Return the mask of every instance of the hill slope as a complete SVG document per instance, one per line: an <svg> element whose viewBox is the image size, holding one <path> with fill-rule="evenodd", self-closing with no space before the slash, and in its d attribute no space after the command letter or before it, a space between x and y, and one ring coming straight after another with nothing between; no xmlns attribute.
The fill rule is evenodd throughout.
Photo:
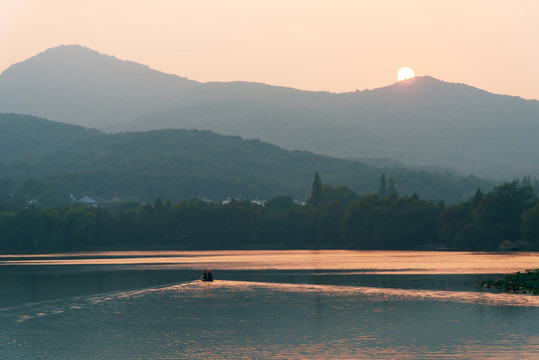
<svg viewBox="0 0 539 360"><path fill-rule="evenodd" d="M108 131L128 131L179 128L210 130L218 133L260 139L288 149L299 149L341 158L390 158L418 166L438 166L454 169L463 173L498 179L512 179L527 174L539 178L538 151L536 136L539 132L539 102L492 94L466 85L448 83L428 77L420 77L379 89L340 94L304 91L245 82L219 83L200 83L176 76L164 74L141 65L116 59L79 46L61 46L14 65L0 75L0 111L26 113Z"/></svg>
<svg viewBox="0 0 539 360"><path fill-rule="evenodd" d="M208 131L186 130L163 130L144 132L110 134L23 115L0 114L0 128L2 136L0 144L0 174L18 183L31 179L39 180L65 193L71 192L78 197L89 194L109 198L115 194L136 196L147 201L152 201L158 196L176 201L203 195L218 200L234 197L267 199L280 195L290 195L300 200L308 196L314 173L319 172L324 182L335 185L347 184L360 195L376 192L382 171L393 178L401 195L416 193L425 198L453 202L465 199L479 187L489 191L493 183L472 177L463 178L447 174L443 175L409 171L404 169L381 169L370 167L360 162L336 159L307 152L289 151L255 140L244 140L235 136L222 136ZM28 144L21 149L19 145L23 141Z"/></svg>
<svg viewBox="0 0 539 360"><path fill-rule="evenodd" d="M6 112L30 114L93 128L102 128L116 122L132 120L135 116L167 107L181 105L182 99L191 96L199 84L177 76L164 74L137 63L119 60L80 46L61 46L46 51L23 62L12 65L0 75L0 111Z"/></svg>

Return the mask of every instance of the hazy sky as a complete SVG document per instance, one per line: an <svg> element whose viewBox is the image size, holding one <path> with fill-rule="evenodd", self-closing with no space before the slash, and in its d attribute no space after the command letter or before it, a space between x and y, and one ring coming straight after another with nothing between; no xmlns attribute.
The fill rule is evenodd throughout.
<svg viewBox="0 0 539 360"><path fill-rule="evenodd" d="M519 96L529 99L539 99L539 0L423 0L356 0L352 1L238 0L143 1L85 0L0 0L0 71L49 48L64 44L80 44L103 53L145 64L155 69L201 81L253 81L302 89L341 92L381 87L397 82L396 73L401 66L411 66L418 75L429 75L445 81L466 83L492 92Z"/></svg>

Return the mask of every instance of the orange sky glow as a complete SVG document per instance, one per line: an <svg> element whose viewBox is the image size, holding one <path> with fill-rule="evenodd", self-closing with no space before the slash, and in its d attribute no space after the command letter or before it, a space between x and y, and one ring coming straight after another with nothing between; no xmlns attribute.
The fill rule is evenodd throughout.
<svg viewBox="0 0 539 360"><path fill-rule="evenodd" d="M343 92L381 87L396 82L396 72L403 66L411 66L418 76L427 75L449 82L460 82L496 93L518 96L528 99L539 99L539 21L535 20L539 12L539 0L525 0L513 2L499 0L453 1L409 0L355 1L290 0L254 1L248 0L164 1L93 0L2 0L0 4L0 71L49 48L64 44L79 44L118 58L138 62L160 71L175 74L199 81L253 81L308 90Z"/></svg>

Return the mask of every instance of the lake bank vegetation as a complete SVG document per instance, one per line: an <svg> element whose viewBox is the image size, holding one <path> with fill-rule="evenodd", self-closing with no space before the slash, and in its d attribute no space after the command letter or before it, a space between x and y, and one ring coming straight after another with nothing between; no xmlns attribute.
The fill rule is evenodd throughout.
<svg viewBox="0 0 539 360"><path fill-rule="evenodd" d="M539 293L539 269L528 269L524 273L518 272L514 274L506 275L504 279L491 280L485 281L480 285L487 288L494 287L504 291L509 292L528 293L536 295Z"/></svg>
<svg viewBox="0 0 539 360"><path fill-rule="evenodd" d="M306 204L298 204L289 196L274 197L263 205L247 200L233 200L225 204L194 199L173 204L158 198L153 204L137 205L111 210L98 206L73 205L44 208L31 206L16 208L0 204L0 251L4 253L36 253L66 251L132 249L183 249L187 250L218 249L353 249L430 250L435 249L489 251L503 249L539 251L539 202L532 188L517 180L497 186L491 192L484 194L479 190L467 201L449 206L443 203L423 200L416 195L400 197L393 181L381 175L378 193L366 196L359 196L346 186L331 186L323 183L317 173Z"/></svg>

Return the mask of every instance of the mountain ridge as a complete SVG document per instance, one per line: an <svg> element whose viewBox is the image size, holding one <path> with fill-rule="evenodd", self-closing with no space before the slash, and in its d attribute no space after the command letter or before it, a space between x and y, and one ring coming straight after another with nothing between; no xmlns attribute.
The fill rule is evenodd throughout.
<svg viewBox="0 0 539 360"><path fill-rule="evenodd" d="M249 82L200 82L161 72L136 63L117 59L80 46L65 46L50 49L27 60L13 65L0 75L0 111L29 114L112 132L141 131L170 128L210 130L223 135L237 135L247 139L257 138L290 150L305 150L338 158L389 158L415 166L436 166L452 169L462 173L503 180L529 175L539 178L539 165L534 161L539 155L533 134L539 134L539 101L493 93L460 83L450 83L427 76L415 78L380 88L342 93L316 92ZM41 61L45 55L51 61Z"/></svg>

